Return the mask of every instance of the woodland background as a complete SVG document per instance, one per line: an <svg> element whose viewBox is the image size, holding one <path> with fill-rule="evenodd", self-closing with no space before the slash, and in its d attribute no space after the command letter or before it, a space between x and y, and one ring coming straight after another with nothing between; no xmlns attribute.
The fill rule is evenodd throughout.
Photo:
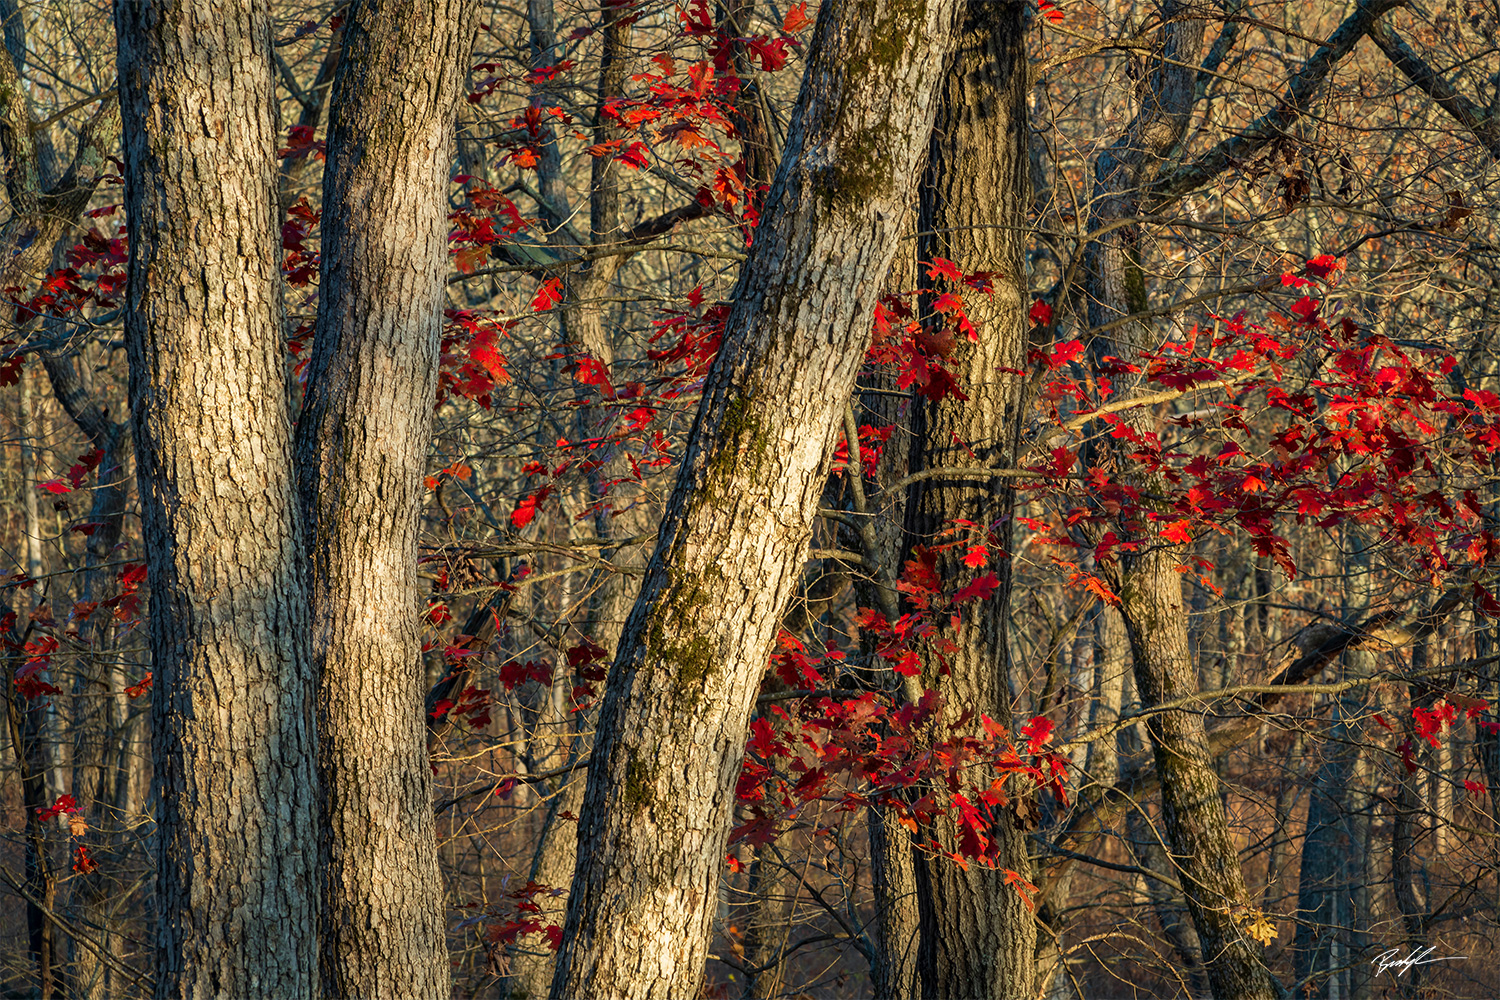
<svg viewBox="0 0 1500 1000"><path fill-rule="evenodd" d="M1130 539L1159 547L1177 572L1194 687L1170 706L1210 734L1212 793L1246 891L1215 911L1285 988L1310 997L1499 996L1500 650L1493 576L1500 321L1500 7L1492 0L1328 3L1069 1L1019 6L1023 59L1016 184L981 209L1021 196L1006 237L1021 274L970 261L933 220L914 184L868 363L835 435L806 562L757 697L701 992L707 997L904 996L938 960L920 955L923 889L880 870L909 833L920 870L996 868L1032 950L996 996L1199 997L1221 989L1183 855L1167 834L1148 722L1170 698L1143 700L1120 602L1130 602ZM766 0L608 3L484 2L454 127L446 323L417 559L433 806L454 996L543 995L553 978L598 700L651 553L737 281L786 142L819 7ZM151 610L128 420L123 217L114 24L108 3L4 1L0 109L9 201L6 329L0 362L6 637L0 991L7 996L133 996L151 993L154 892ZM328 94L341 57L343 4L273 3L287 364L300 394L316 311ZM965 460L910 461L921 406L981 412L991 397L963 381L967 316L984 332L995 301L1009 302L1027 344L1008 411L1007 479L978 478L1013 507L991 522L911 515L916 472ZM962 690L937 681L947 619L978 602L1004 621L987 656L1005 709L980 730ZM1091 422L1105 380L1144 380L1118 422ZM1111 301L1087 275L1124 234L1124 294ZM1454 960L1378 975L1375 955L1430 947ZM1173 99L1181 109L1165 143L1123 142ZM1123 193L1101 164L1146 150L1153 162Z"/></svg>

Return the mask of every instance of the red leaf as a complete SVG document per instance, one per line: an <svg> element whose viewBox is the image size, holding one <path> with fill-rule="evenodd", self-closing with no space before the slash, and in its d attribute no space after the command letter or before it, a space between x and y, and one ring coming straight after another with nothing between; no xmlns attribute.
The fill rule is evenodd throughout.
<svg viewBox="0 0 1500 1000"><path fill-rule="evenodd" d="M955 283L963 281L963 272L953 261L943 258L934 258L926 272L929 278L941 278Z"/></svg>
<svg viewBox="0 0 1500 1000"><path fill-rule="evenodd" d="M917 654L913 651L908 650L903 653L893 666L894 671L903 676L916 676L920 674L920 660Z"/></svg>
<svg viewBox="0 0 1500 1000"><path fill-rule="evenodd" d="M1012 870L1004 869L1004 884L1013 886L1031 911L1035 912L1035 903L1031 893L1038 891L1038 887L1023 876Z"/></svg>
<svg viewBox="0 0 1500 1000"><path fill-rule="evenodd" d="M596 387L605 398L614 399L618 396L610 380L607 367L600 361L588 355L581 355L575 359L575 378L580 383Z"/></svg>
<svg viewBox="0 0 1500 1000"><path fill-rule="evenodd" d="M1056 348L1047 358L1047 364L1050 369L1056 369L1077 359L1083 352L1083 344L1077 339L1058 344Z"/></svg>
<svg viewBox="0 0 1500 1000"><path fill-rule="evenodd" d="M1307 261L1306 268L1309 273L1319 278L1326 279L1332 274L1345 268L1346 262L1344 258L1338 258L1324 254Z"/></svg>
<svg viewBox="0 0 1500 1000"><path fill-rule="evenodd" d="M811 24L811 20L807 15L807 0L801 2L789 8L784 18L782 27L785 32L793 34L802 30Z"/></svg>
<svg viewBox="0 0 1500 1000"><path fill-rule="evenodd" d="M1192 540L1188 530L1189 521L1179 520L1174 522L1159 533L1162 537L1176 544L1187 544Z"/></svg>
<svg viewBox="0 0 1500 1000"><path fill-rule="evenodd" d="M953 603L957 604L976 599L983 600L988 600L999 585L998 576L994 573L989 573L976 579L958 591L953 598Z"/></svg>
<svg viewBox="0 0 1500 1000"><path fill-rule="evenodd" d="M1476 583L1474 587L1475 602L1479 611L1488 617L1500 617L1500 602L1497 602L1488 590Z"/></svg>
<svg viewBox="0 0 1500 1000"><path fill-rule="evenodd" d="M48 481L39 483L37 488L41 489L54 494L63 494L72 492L72 487L58 479Z"/></svg>
<svg viewBox="0 0 1500 1000"><path fill-rule="evenodd" d="M1029 319L1036 325L1045 326L1051 323L1053 315L1053 310L1051 306L1042 300L1036 300L1028 312Z"/></svg>
<svg viewBox="0 0 1500 1000"><path fill-rule="evenodd" d="M551 487L547 486L522 500L511 514L511 522L517 528L522 528L533 520L538 511L538 505L551 493Z"/></svg>
<svg viewBox="0 0 1500 1000"><path fill-rule="evenodd" d="M43 823L59 815L66 815L80 811L74 797L69 794L63 794L58 796L52 806L45 809L37 808L38 817Z"/></svg>
<svg viewBox="0 0 1500 1000"><path fill-rule="evenodd" d="M533 311L548 311L562 301L562 280L558 278L550 278L539 287L538 291L531 304Z"/></svg>
<svg viewBox="0 0 1500 1000"><path fill-rule="evenodd" d="M1043 746L1050 738L1055 725L1051 720L1041 716L1032 718L1020 731L1021 735L1027 739L1029 753L1033 755L1039 754Z"/></svg>

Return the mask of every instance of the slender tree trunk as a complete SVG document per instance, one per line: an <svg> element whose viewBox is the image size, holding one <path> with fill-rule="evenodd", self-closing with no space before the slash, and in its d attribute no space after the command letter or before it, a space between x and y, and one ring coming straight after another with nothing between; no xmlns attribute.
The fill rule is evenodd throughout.
<svg viewBox="0 0 1500 1000"><path fill-rule="evenodd" d="M1097 728L1114 724L1120 717L1129 667L1128 662L1128 640L1122 619L1117 608L1101 602L1094 617L1096 667L1094 696L1091 707L1090 728ZM1119 741L1121 737L1117 734L1090 743L1087 770L1088 779L1104 787L1114 786L1120 778Z"/></svg>
<svg viewBox="0 0 1500 1000"><path fill-rule="evenodd" d="M873 888L876 906L877 956L872 969L872 992L876 1000L904 1000L918 995L920 983L917 959L920 939L920 915L917 900L914 848L910 832L897 821L893 812L881 806L871 806L866 814L870 841Z"/></svg>
<svg viewBox="0 0 1500 1000"><path fill-rule="evenodd" d="M1297 903L1299 919L1294 944L1294 981L1303 985L1298 997L1330 997L1347 993L1338 987L1348 978L1345 963L1334 960L1348 932L1338 914L1347 912L1348 883L1348 859L1360 852L1360 846L1352 840L1349 807L1361 747L1357 723L1352 727L1348 720L1362 716L1365 711L1356 698L1334 702L1335 723L1330 727L1328 742L1310 794L1305 837L1302 848Z"/></svg>
<svg viewBox="0 0 1500 1000"><path fill-rule="evenodd" d="M14 673L25 661L19 650L14 650L5 658L8 668L5 688L8 733L17 764L22 792L26 839L24 868L28 898L26 905L29 949L37 968L38 995L44 1000L51 1000L56 985L57 935L52 921L43 910L55 907L56 877L48 831L39 816L61 791L58 772L51 764L60 749L61 734L57 730L54 704L50 698L38 697L24 702L14 686ZM20 461L25 557L23 572L34 580L43 577L44 567L37 488L38 476L33 438L36 428L31 386L32 377L24 369L20 375L17 426L20 436ZM48 684L52 678L45 673L39 679ZM5 614L15 610L5 606Z"/></svg>
<svg viewBox="0 0 1500 1000"><path fill-rule="evenodd" d="M887 488L907 477L911 455L907 400L898 391L898 378L889 372L866 373L855 393L855 406L846 417L845 436L850 436L849 425L867 423L893 430L871 477L851 478L861 471L851 464L848 496L855 516L861 521L857 546L867 570L855 576L856 605L877 609L891 622L899 617L897 574L906 546L904 523L907 490ZM877 802L866 809L875 915L874 954L871 964L872 993L879 1000L901 1000L919 995L917 962L920 934L915 871L916 855L911 832L902 826L893 810ZM900 295L919 286L915 235L918 227L917 199L913 198L903 215L897 253L887 271L883 294ZM893 693L904 688L905 698L921 697L915 678L901 676L875 660L876 642L862 632L860 656L862 669Z"/></svg>
<svg viewBox="0 0 1500 1000"><path fill-rule="evenodd" d="M45 757L35 716L36 705L26 706L15 684L15 675L25 662L25 655L19 648L20 634L12 628L6 638L14 644L5 658L4 690L7 734L16 760L20 783L26 842L24 863L28 948L36 965L38 994L43 1000L50 1000L57 993L57 935L49 911L56 906L56 871L45 825L39 815L50 803L47 798ZM0 604L0 614L9 615L14 609Z"/></svg>
<svg viewBox="0 0 1500 1000"><path fill-rule="evenodd" d="M472 43L475 3L470 0L359 0L347 12L331 104L324 186L319 310L297 447L311 571L311 649L319 674L317 705L320 741L322 903L320 961L323 994L333 997L447 996L450 978L425 735L416 546L431 432L447 267L446 195L455 110Z"/></svg>
<svg viewBox="0 0 1500 1000"><path fill-rule="evenodd" d="M1188 984L1191 997L1201 998L1210 996L1201 943L1186 907L1183 895L1158 879L1142 876L1140 883L1161 926L1163 935L1174 951L1181 966L1179 973ZM1175 881L1180 881L1182 877L1160 842L1160 827L1148 822L1142 809L1135 809L1127 816L1126 826L1133 852L1140 867L1160 874Z"/></svg>
<svg viewBox="0 0 1500 1000"><path fill-rule="evenodd" d="M961 293L978 342L956 337L948 365L969 399L913 400L911 472L972 465L974 478L928 478L910 486L906 517L908 545L928 543L955 518L987 528L998 552L1009 551L1014 492L983 469L1008 468L1016 460L1025 379L1005 371L1025 368L1026 348L1024 245L1030 193L1026 99L1028 71L1023 5L982 3L968 7L955 57L945 77L922 194L920 260L949 259L966 272L993 272L991 296L961 288L931 290ZM926 997L1004 998L1030 994L1035 972L1035 919L1020 895L1004 883L1003 868L1030 874L1025 833L1004 810L989 834L999 843L995 868L972 864L967 871L945 858L924 858L926 891L922 898L921 988ZM942 694L945 704L975 710L1006 726L1011 721L1007 639L1011 572L1009 559L999 556L976 572L962 564L962 548L951 548L938 557L937 569L946 587L956 587L977 572L997 571L1001 584L992 597L966 612L956 640L959 648L941 664L936 656L923 662L922 684ZM957 829L942 821L926 833L950 852L957 848Z"/></svg>
<svg viewBox="0 0 1500 1000"><path fill-rule="evenodd" d="M152 705L153 792L157 799L156 992L158 997L250 996L309 997L316 987L313 685L306 652L307 617L299 540L280 292L275 155L278 136L272 65L272 21L265 3L121 2L116 9L130 255L125 330L130 366L130 401L151 593L150 636L155 683Z"/></svg>
<svg viewBox="0 0 1500 1000"><path fill-rule="evenodd" d="M1187 710L1154 715L1147 724L1162 789L1164 826L1201 946L1216 997L1269 1000L1275 992L1258 947L1236 923L1253 909L1230 832L1202 716ZM1163 10L1159 55L1153 57L1140 109L1122 137L1098 158L1085 261L1089 325L1097 327L1145 307L1144 275L1141 266L1141 225L1129 222L1140 215L1141 192L1161 170L1164 157L1185 132L1194 104L1196 64L1203 42L1204 20L1180 2L1169 2ZM1137 690L1145 708L1195 693L1199 688L1188 639L1186 607L1178 565L1186 559L1185 547L1164 544L1148 527L1120 524L1121 538L1139 539L1140 551L1122 556L1111 571L1130 639ZM1091 348L1096 359L1108 354L1131 357L1147 333L1126 326L1110 337L1096 337ZM1132 418L1144 432L1147 414L1138 413ZM1129 468L1129 458L1121 456L1120 468Z"/></svg>
<svg viewBox="0 0 1500 1000"><path fill-rule="evenodd" d="M757 683L763 674L783 607L796 584L824 478L835 418L845 405L869 336L875 297L896 248L892 241L930 129L934 90L956 26L958 0L938 0L921 7L867 0L834 0L822 8L785 155L741 279L649 568L608 679L580 824L578 865L552 996L673 997L695 995L701 980L728 830L727 821Z"/></svg>

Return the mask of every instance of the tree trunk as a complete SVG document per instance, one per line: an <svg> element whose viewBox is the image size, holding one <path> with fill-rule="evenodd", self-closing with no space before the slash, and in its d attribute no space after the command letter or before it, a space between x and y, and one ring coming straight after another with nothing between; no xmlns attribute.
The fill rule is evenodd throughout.
<svg viewBox="0 0 1500 1000"><path fill-rule="evenodd" d="M475 3L468 0L410 3L363 0L348 10L331 103L324 186L319 309L297 446L311 573L311 642L318 683L322 890L320 966L325 996L447 996L450 979L425 734L416 549L431 431L448 262L446 200L454 115L472 42Z"/></svg>
<svg viewBox="0 0 1500 1000"><path fill-rule="evenodd" d="M911 457L908 403L893 372L877 370L865 373L845 420L845 436L857 436L860 423L892 427L892 438L881 451L872 477L857 477L859 467L850 463L848 498L860 525L856 547L865 563L865 572L854 575L856 606L876 609L892 622L900 615L895 584L906 544L904 525L906 490L889 488L905 479ZM894 810L874 802L865 811L875 912L871 974L872 994L878 1000L901 1000L918 995L919 985L917 962L920 934L915 875L916 853L910 831L901 825ZM916 236L918 225L917 199L913 198L903 215L898 242L900 249L887 271L883 293L898 296L918 286ZM905 698L921 698L916 678L899 675L876 659L877 644L869 633L860 633L860 669L893 694L904 689Z"/></svg>
<svg viewBox="0 0 1500 1000"><path fill-rule="evenodd" d="M1202 716L1187 710L1154 715L1147 724L1162 789L1164 826L1171 849L1171 862L1179 871L1216 997L1271 999L1275 991L1258 948L1238 925L1253 909L1228 826ZM1161 171L1164 156L1184 135L1194 104L1196 64L1202 44L1205 21L1174 1L1164 8L1158 55L1154 55L1139 110L1122 137L1098 157L1085 260L1089 324L1095 328L1144 308L1145 294L1140 255L1141 225L1129 221L1140 216L1141 193ZM1140 552L1121 556L1111 572L1132 647L1136 685L1144 708L1193 694L1199 687L1190 651L1179 564L1187 557L1185 547L1164 544L1147 525L1120 523L1120 537L1140 542ZM1096 361L1109 354L1131 358L1149 333L1127 325L1111 336L1097 337L1090 348ZM1131 419L1139 431L1147 430L1148 415L1137 411ZM1130 469L1129 457L1121 455L1118 467Z"/></svg>
<svg viewBox="0 0 1500 1000"><path fill-rule="evenodd" d="M1026 345L1024 250L1029 193L1025 8L1018 4L972 4L968 9L954 60L945 77L922 193L920 260L949 259L966 272L993 271L991 296L962 288L928 288L962 294L978 342L957 335L947 364L969 399L913 400L911 471L973 466L973 479L927 478L909 487L906 520L908 546L928 543L956 518L987 528L998 552L1009 551L1014 491L982 470L1010 468L1017 455L1025 377L1005 372L1025 368ZM989 833L999 844L995 869L973 864L966 872L948 858L927 857L922 910L921 984L926 997L1003 998L1032 992L1036 922L1019 894L1004 883L1003 868L1030 874L1025 833L1004 810ZM959 546L939 555L936 566L946 589L954 589L977 572L997 571L1001 583L991 598L966 611L956 639L959 648L942 663L937 657L923 658L922 685L940 692L946 705L975 710L1006 726L1010 721L1008 630L1011 570L1009 559L997 554L988 568L967 569ZM935 838L947 853L957 849L958 829L942 821L923 836Z"/></svg>
<svg viewBox="0 0 1500 1000"><path fill-rule="evenodd" d="M1298 997L1324 997L1347 996L1348 962L1336 960L1349 931L1348 917L1365 916L1349 912L1351 861L1361 853L1361 846L1352 837L1350 806L1361 749L1358 723L1350 725L1367 711L1357 698L1346 698L1333 702L1334 721L1310 795L1304 840L1301 855L1297 903L1299 919L1293 945L1295 982L1303 984Z"/></svg>
<svg viewBox="0 0 1500 1000"><path fill-rule="evenodd" d="M306 625L281 308L276 191L277 115L272 70L272 21L264 3L181 2L119 3L116 10L130 251L125 336L130 365L130 401L152 602L149 631L155 681L152 709L153 794L157 797L156 993L159 997L245 996L309 997L316 985L313 685L305 647Z"/></svg>
<svg viewBox="0 0 1500 1000"><path fill-rule="evenodd" d="M889 264L905 198L928 137L935 87L956 25L958 0L939 0L921 7L867 0L834 0L822 8L785 156L740 282L647 574L609 676L580 824L580 854L552 996L643 997L696 995L701 980L727 836L727 822L757 684L766 666L783 606L798 581L834 429L869 339L875 296Z"/></svg>
<svg viewBox="0 0 1500 1000"><path fill-rule="evenodd" d="M1129 666L1127 662L1128 640L1118 609L1102 602L1095 608L1094 625L1096 667L1089 728L1100 728L1116 723L1120 717ZM1102 738L1090 744L1086 773L1089 780L1105 787L1114 786L1120 778L1119 733Z"/></svg>

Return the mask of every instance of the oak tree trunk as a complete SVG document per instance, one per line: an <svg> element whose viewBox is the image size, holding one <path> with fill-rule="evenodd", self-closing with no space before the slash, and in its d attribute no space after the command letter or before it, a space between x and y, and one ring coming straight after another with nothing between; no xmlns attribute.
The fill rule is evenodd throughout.
<svg viewBox="0 0 1500 1000"><path fill-rule="evenodd" d="M944 79L922 193L920 260L949 259L966 272L993 271L991 295L964 288L930 288L962 294L978 342L956 337L947 364L969 399L913 400L911 472L973 466L973 478L945 476L919 480L909 487L906 520L908 546L929 543L956 518L980 525L994 534L997 551L1009 550L1014 491L984 470L1008 469L1016 458L1025 378L1005 371L1025 368L1026 348L1024 249L1030 194L1026 101L1028 69L1022 4L970 4L954 58ZM943 856L922 859L920 983L925 997L1008 998L1032 993L1036 921L1020 895L1004 883L1005 868L1030 874L1025 832L1003 811L989 833L998 843L995 868L972 864L967 871ZM956 641L959 649L945 659L924 656L922 682L956 710L980 713L1006 726L1010 721L1008 630L1011 562L997 555L991 567L971 570L962 563L962 548L949 548L937 557L937 572L950 592L979 572L995 571L1001 581L991 598L965 610ZM943 819L927 834L950 853L958 848L957 825Z"/></svg>
<svg viewBox="0 0 1500 1000"><path fill-rule="evenodd" d="M1202 716L1186 710L1154 715L1147 724L1162 789L1164 826L1216 997L1267 1000L1276 994L1259 948L1240 928L1253 909L1228 824ZM1141 204L1144 191L1161 172L1167 154L1185 133L1195 101L1196 67L1204 35L1204 20L1182 3L1168 3L1138 112L1120 139L1098 157L1085 263L1089 324L1096 328L1145 308L1144 276L1141 266ZM1180 564L1187 558L1185 547L1167 544L1147 525L1119 524L1120 537L1140 542L1139 552L1122 556L1111 571L1131 644L1136 685L1144 708L1191 695L1199 689L1190 649ZM1096 360L1110 353L1130 360L1153 333L1129 323L1089 345ZM1139 431L1149 430L1148 416L1137 409L1125 418ZM1128 469L1129 457L1117 456L1119 469Z"/></svg>
<svg viewBox="0 0 1500 1000"><path fill-rule="evenodd" d="M297 444L311 574L311 643L318 674L317 713L320 739L322 906L320 961L323 994L332 997L439 997L448 995L450 978L424 722L416 535L430 443L448 260L446 195L454 116L472 42L475 3L470 0L362 0L347 12L331 103L324 186L319 307Z"/></svg>
<svg viewBox="0 0 1500 1000"><path fill-rule="evenodd" d="M580 823L578 864L552 993L554 997L682 997L696 995L702 975L727 836L727 821L757 683L764 671L783 606L797 582L825 472L835 416L842 412L868 340L875 296L895 249L893 236L930 127L935 86L956 26L958 0L927 3L834 0L822 8L785 155L741 280L647 574L609 675Z"/></svg>
<svg viewBox="0 0 1500 1000"><path fill-rule="evenodd" d="M270 12L266 3L166 0L116 5L130 256L124 330L130 365L129 394L152 604L149 631L155 683L152 705L153 792L157 800L156 991L157 997L312 996L316 981L313 685L305 648L307 629L282 322L275 154L278 142Z"/></svg>

